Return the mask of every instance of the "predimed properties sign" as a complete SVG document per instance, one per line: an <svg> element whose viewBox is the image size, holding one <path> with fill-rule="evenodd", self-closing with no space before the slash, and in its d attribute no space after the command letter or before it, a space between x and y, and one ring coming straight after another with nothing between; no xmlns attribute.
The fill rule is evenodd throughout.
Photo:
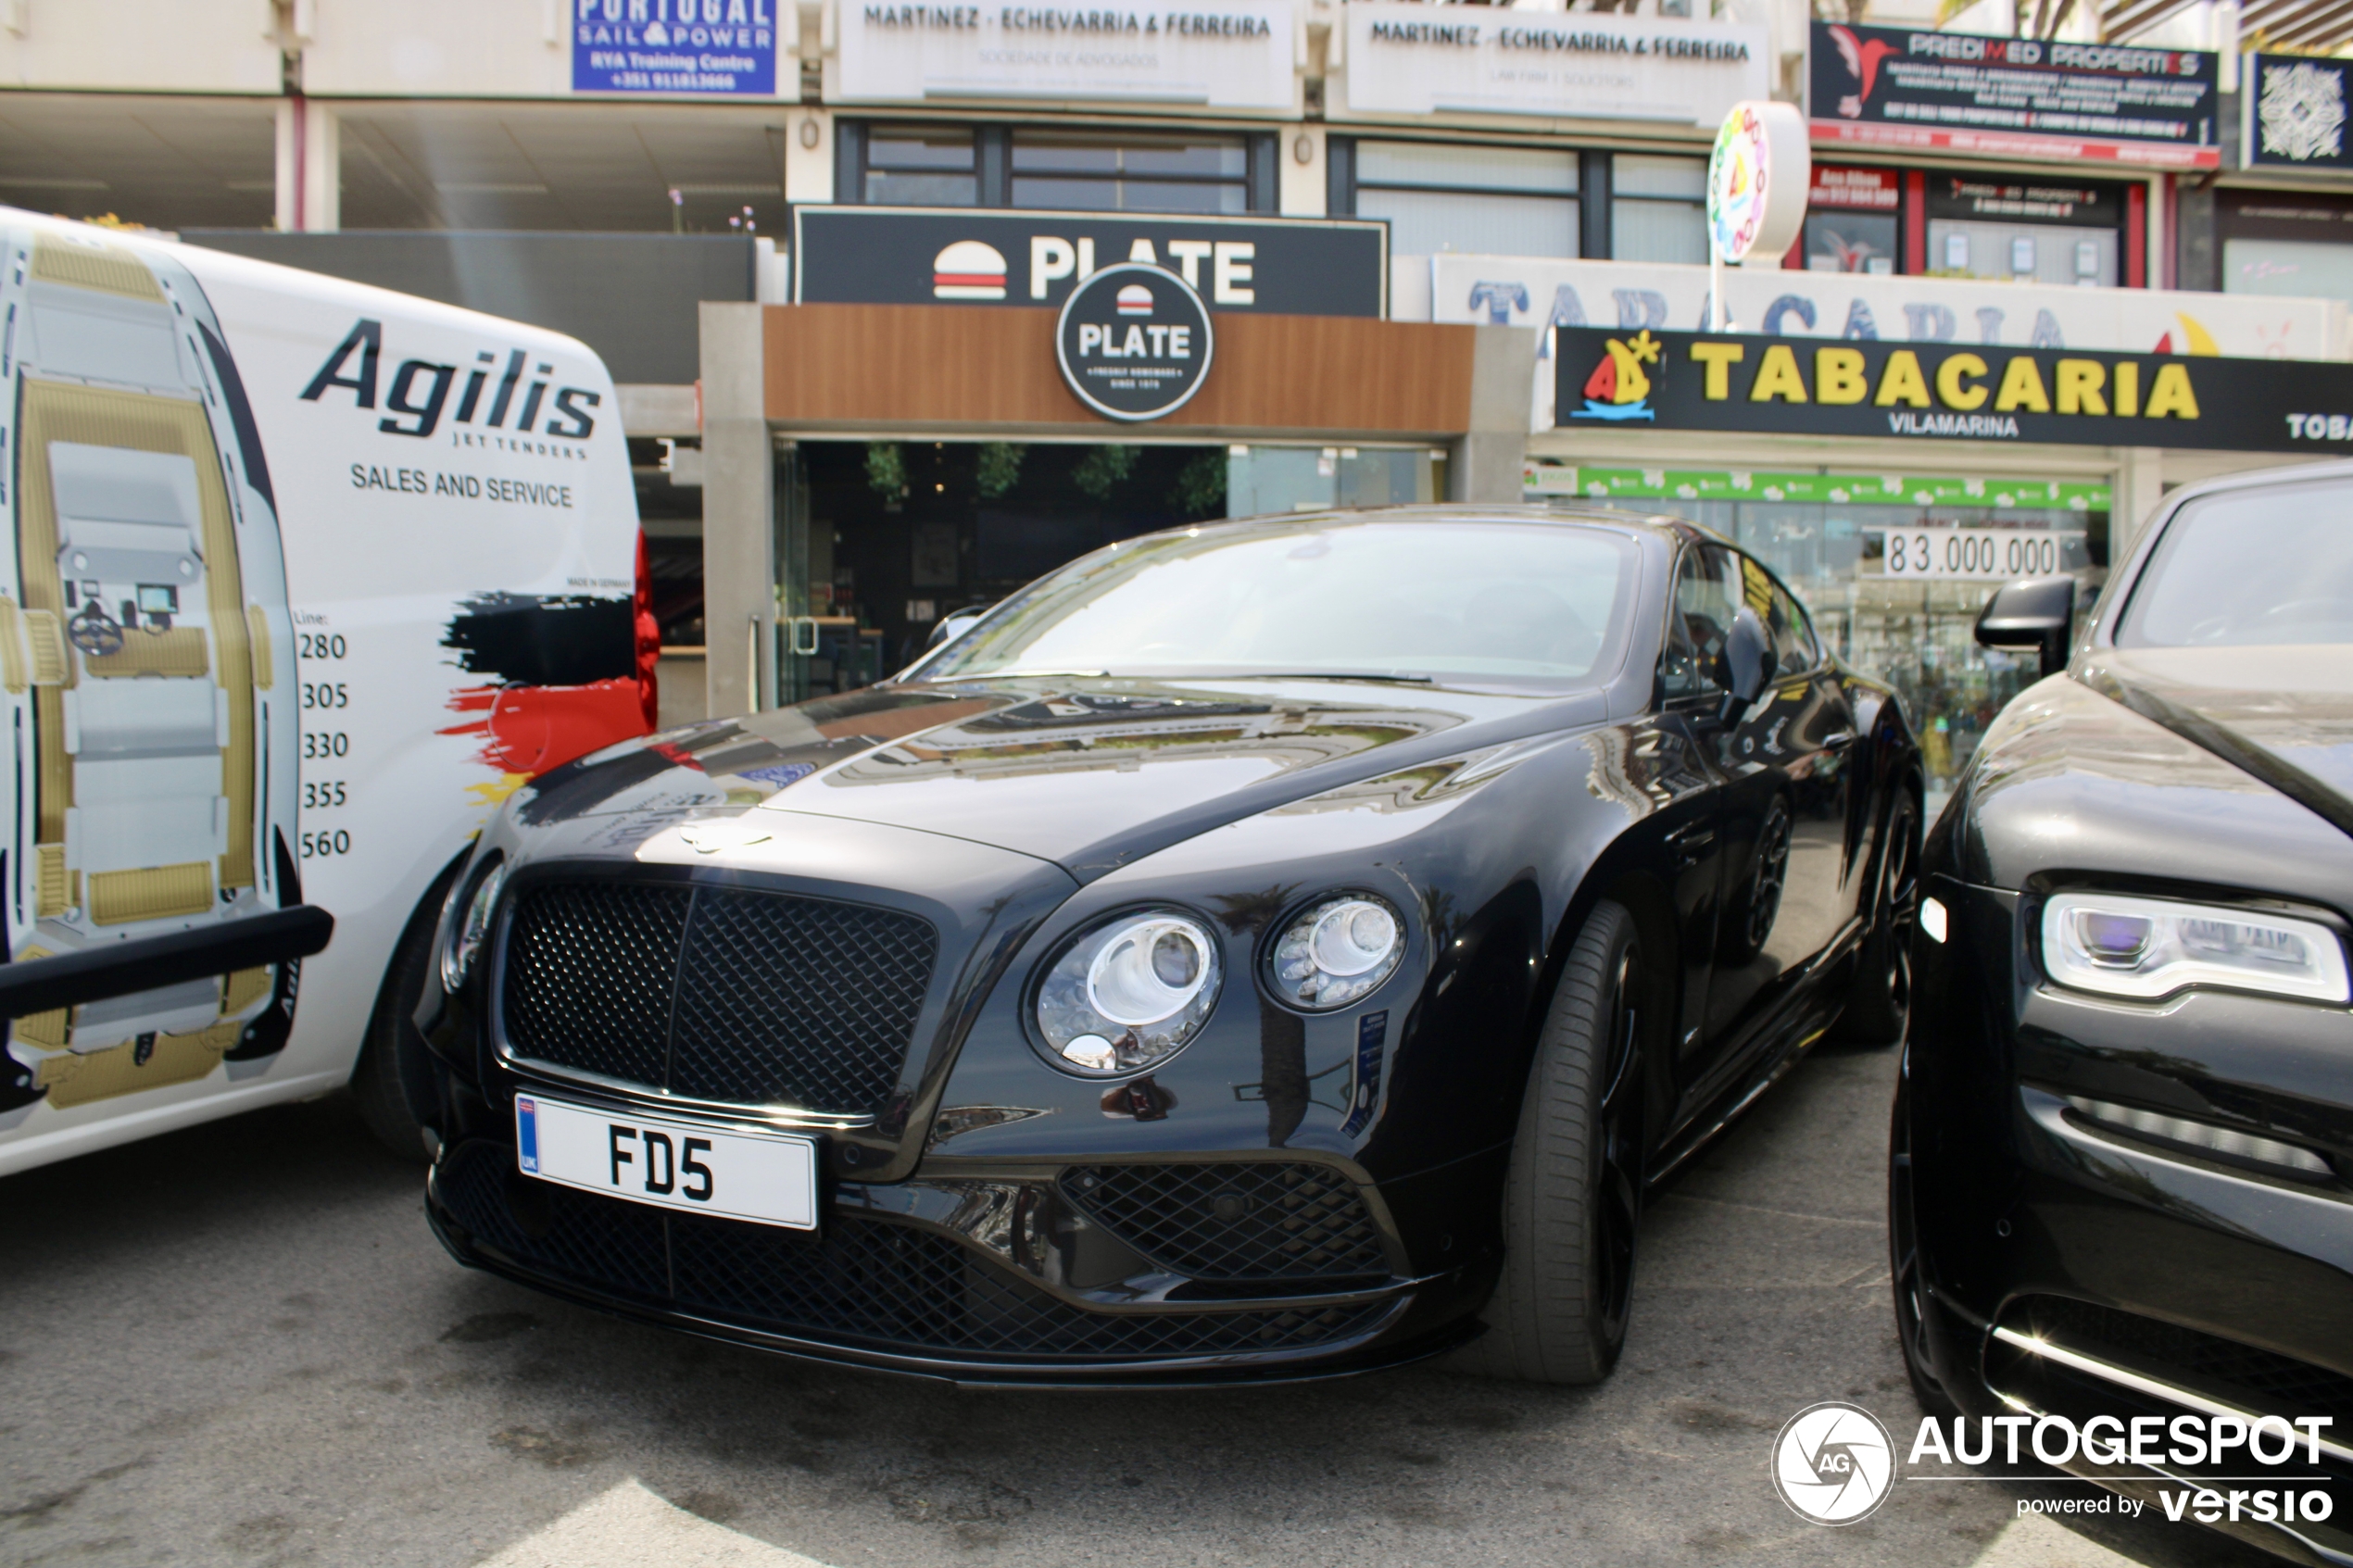
<svg viewBox="0 0 2353 1568"><path fill-rule="evenodd" d="M573 87L575 92L774 96L775 91L779 0L573 0Z"/></svg>

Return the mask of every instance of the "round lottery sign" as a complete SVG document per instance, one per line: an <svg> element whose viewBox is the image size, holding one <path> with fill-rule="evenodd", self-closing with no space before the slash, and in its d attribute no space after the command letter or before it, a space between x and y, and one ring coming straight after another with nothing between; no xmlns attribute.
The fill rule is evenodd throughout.
<svg viewBox="0 0 2353 1568"><path fill-rule="evenodd" d="M1707 189L1707 209L1712 247L1721 260L1737 263L1751 256L1776 256L1787 250L1799 234L1810 183L1810 151L1805 119L1793 105L1745 100L1734 106L1720 127L1711 155Z"/></svg>
<svg viewBox="0 0 2353 1568"><path fill-rule="evenodd" d="M1057 354L1063 379L1082 403L1109 419L1131 422L1159 419L1184 406L1201 388L1213 360L1214 331L1209 312L1196 291L1178 275L1153 265L1133 261L1103 268L1072 289L1061 311L1057 332Z"/></svg>

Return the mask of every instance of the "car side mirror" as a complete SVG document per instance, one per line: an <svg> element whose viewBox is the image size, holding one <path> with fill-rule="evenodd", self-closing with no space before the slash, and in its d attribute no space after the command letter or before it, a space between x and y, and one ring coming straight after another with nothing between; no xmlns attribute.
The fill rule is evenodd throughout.
<svg viewBox="0 0 2353 1568"><path fill-rule="evenodd" d="M926 653L960 637L983 619L990 607L982 606L953 612L942 618L930 635L925 646Z"/></svg>
<svg viewBox="0 0 2353 1568"><path fill-rule="evenodd" d="M1975 640L1984 647L2010 651L2033 648L2039 655L2041 675L2047 676L2062 671L2068 665L2077 585L2073 577L2063 575L2014 581L1996 590L1975 623Z"/></svg>
<svg viewBox="0 0 2353 1568"><path fill-rule="evenodd" d="M1755 702L1775 676L1777 666L1770 635L1755 609L1743 606L1726 634L1723 657L1728 684L1727 715Z"/></svg>

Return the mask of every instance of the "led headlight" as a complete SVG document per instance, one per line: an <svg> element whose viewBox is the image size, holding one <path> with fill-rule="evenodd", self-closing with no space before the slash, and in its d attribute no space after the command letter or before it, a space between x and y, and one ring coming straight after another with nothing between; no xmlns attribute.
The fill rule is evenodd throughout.
<svg viewBox="0 0 2353 1568"><path fill-rule="evenodd" d="M468 883L461 881L452 897L453 908L459 896L467 897L461 916L450 923L449 940L441 956L441 974L446 991L453 995L461 989L472 964L488 938L491 920L508 870L502 858L471 883L471 897L467 897Z"/></svg>
<svg viewBox="0 0 2353 1568"><path fill-rule="evenodd" d="M2316 922L2246 909L2071 891L2050 897L2043 912L2042 944L2045 967L2053 980L2069 986L2133 998L2156 998L2196 985L2247 990L2316 1001L2344 1003L2348 999L2347 968L2342 945L2334 932Z"/></svg>
<svg viewBox="0 0 2353 1568"><path fill-rule="evenodd" d="M1051 963L1038 989L1036 1007L1038 1026L1063 1064L1081 1072L1108 1074L1145 1071L1174 1053L1196 1035L1214 1006L1221 980L1217 943L1203 924L1181 913L1158 909L1116 919L1072 941Z"/></svg>
<svg viewBox="0 0 2353 1568"><path fill-rule="evenodd" d="M1383 899L1353 892L1327 898L1302 911L1284 928L1271 955L1272 986L1281 1000L1304 1010L1321 1011L1343 1007L1371 993L1393 973L1404 950L1404 928L1395 909Z"/></svg>

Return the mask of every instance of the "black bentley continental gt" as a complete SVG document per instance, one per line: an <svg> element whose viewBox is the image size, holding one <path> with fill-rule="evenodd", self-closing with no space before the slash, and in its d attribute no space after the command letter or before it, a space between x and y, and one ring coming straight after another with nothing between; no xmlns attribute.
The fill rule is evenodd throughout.
<svg viewBox="0 0 2353 1568"><path fill-rule="evenodd" d="M777 1351L959 1380L1102 1385L1292 1379L1359 1372L1456 1349L1490 1374L1567 1383L1602 1378L1620 1351L1643 1197L1831 1028L1886 1044L1903 1031L1920 812L1918 754L1891 693L1827 657L1797 600L1752 558L1679 521L1441 507L1237 521L1129 539L1040 579L878 687L659 735L585 759L518 793L485 834L450 899L416 1042L437 1146L430 1220L458 1260L616 1313Z"/></svg>
<svg viewBox="0 0 2353 1568"><path fill-rule="evenodd" d="M2073 583L2061 577L2013 584L1997 593L1978 626L1983 643L2040 650L2048 677L2021 694L1989 730L1924 848L1915 1011L1894 1120L1890 1198L1897 1321L1916 1389L1938 1415L2063 1417L2083 1431L2148 1439L2122 1456L2073 1454L2065 1468L2302 1562L2353 1563L2353 1010L2346 949L2353 909L2353 464L2240 477L2179 491L2119 567L2070 656Z"/></svg>

